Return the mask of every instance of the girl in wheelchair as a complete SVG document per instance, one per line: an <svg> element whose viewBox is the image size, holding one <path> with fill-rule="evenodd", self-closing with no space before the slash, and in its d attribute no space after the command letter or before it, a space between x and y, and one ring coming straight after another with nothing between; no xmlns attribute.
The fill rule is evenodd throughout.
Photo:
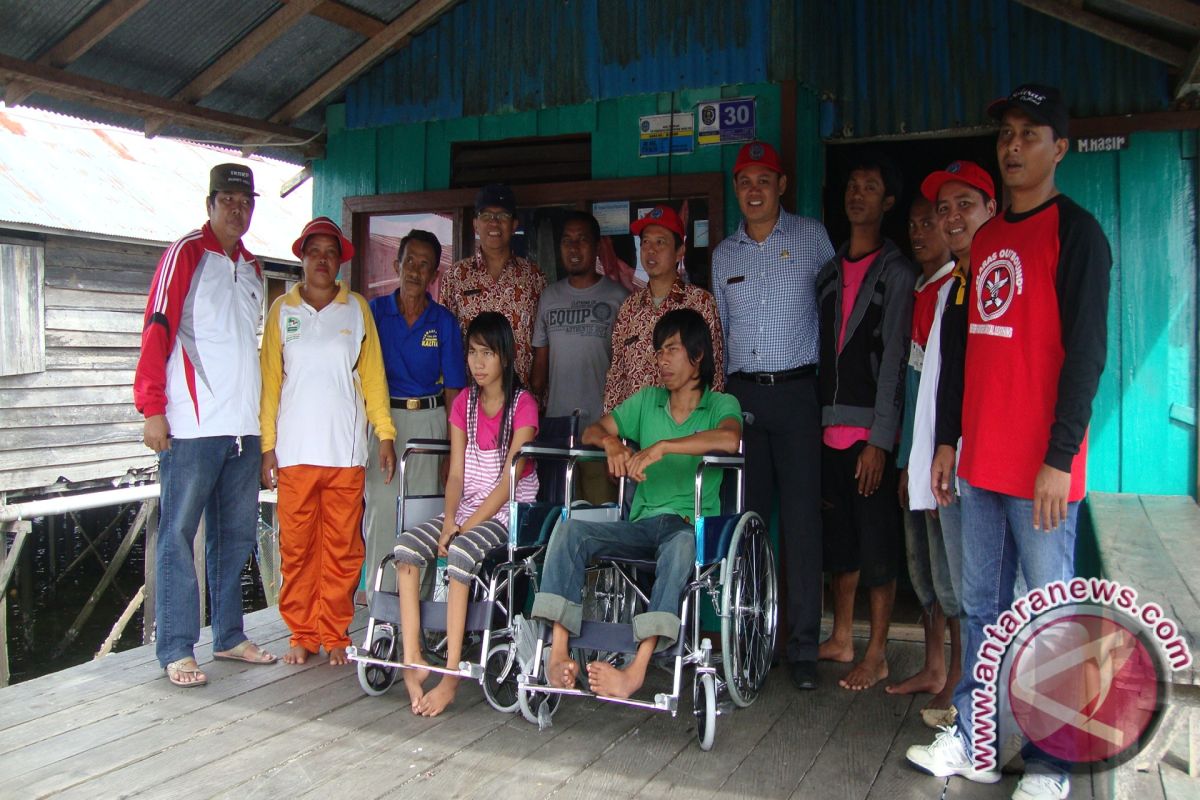
<svg viewBox="0 0 1200 800"><path fill-rule="evenodd" d="M427 666L421 651L420 569L432 565L438 556L446 556L449 581L447 613L447 666L460 664L471 579L488 551L508 543L509 463L519 449L534 439L538 426L537 402L521 385L514 368L515 350L513 330L504 315L487 311L476 316L467 329L467 363L471 387L457 396L449 413L451 448L443 514L400 534L395 549L404 662L408 665ZM403 672L413 714L435 717L453 700L460 677L445 673L436 686L427 692L423 688L432 671L412 667ZM516 501L533 502L539 485L532 462L517 465Z"/></svg>
<svg viewBox="0 0 1200 800"><path fill-rule="evenodd" d="M583 444L604 447L611 475L640 481L628 521L596 522L568 519L551 539L531 617L554 624L547 676L550 685L564 690L576 686L577 666L569 651L569 637L580 633L585 572L592 558L626 558L656 560L655 580L646 611L633 617L633 634L639 646L632 662L620 669L603 660L587 665L588 681L595 695L626 699L640 688L654 652L670 647L680 635L680 603L695 563L695 476L700 457L714 451L737 454L741 436L741 409L735 397L711 390L714 368L712 338L703 317L689 308L665 313L654 329L654 345L662 386L644 388L584 431ZM705 481L702 503L702 516L719 514L719 480ZM635 454L621 439L637 440L643 448Z"/></svg>

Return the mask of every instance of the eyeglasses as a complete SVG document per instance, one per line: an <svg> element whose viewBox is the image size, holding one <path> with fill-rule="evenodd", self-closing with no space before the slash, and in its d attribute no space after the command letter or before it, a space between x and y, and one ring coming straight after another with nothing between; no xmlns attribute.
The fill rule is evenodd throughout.
<svg viewBox="0 0 1200 800"><path fill-rule="evenodd" d="M509 222L514 216L510 213L505 211L497 212L485 211L477 214L477 219L485 223L498 222Z"/></svg>

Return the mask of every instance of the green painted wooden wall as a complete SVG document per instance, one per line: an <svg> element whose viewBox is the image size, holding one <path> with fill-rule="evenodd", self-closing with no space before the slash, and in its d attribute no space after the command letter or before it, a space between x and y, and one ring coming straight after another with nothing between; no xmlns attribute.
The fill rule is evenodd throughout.
<svg viewBox="0 0 1200 800"><path fill-rule="evenodd" d="M724 97L756 96L758 135L778 145L781 133L781 87L775 83L722 86L668 93L637 95L592 103L507 114L352 130L345 128L344 106L331 106L327 113L328 140L325 159L314 162L314 214L341 219L343 197L446 189L450 186L451 146L455 142L588 133L592 140L592 174L595 179L621 178L720 171L730 174L738 147L698 147L694 153L666 158L638 158L637 124L639 116L691 109L699 102ZM816 95L800 89L797 100L797 171L801 177L793 182L800 212L820 215L823 150L818 134L818 103ZM725 193L726 234L733 230L740 218L733 192Z"/></svg>
<svg viewBox="0 0 1200 800"><path fill-rule="evenodd" d="M1068 155L1058 171L1059 188L1093 213L1110 239L1114 261L1108 321L1109 338L1108 360L1094 408L1089 455L1089 490L1166 494L1196 494L1197 318L1197 219L1196 132L1133 133L1128 150L1105 153Z"/></svg>

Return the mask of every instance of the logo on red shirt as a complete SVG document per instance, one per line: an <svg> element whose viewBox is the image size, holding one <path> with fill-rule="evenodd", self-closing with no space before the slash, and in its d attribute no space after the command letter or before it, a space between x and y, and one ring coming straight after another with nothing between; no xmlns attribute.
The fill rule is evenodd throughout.
<svg viewBox="0 0 1200 800"><path fill-rule="evenodd" d="M1021 293L1023 288L1023 275L1021 261L1015 250L1004 249L990 256L983 262L976 285L977 305L981 319L985 322L990 322L1004 315L1012 303L1014 296Z"/></svg>

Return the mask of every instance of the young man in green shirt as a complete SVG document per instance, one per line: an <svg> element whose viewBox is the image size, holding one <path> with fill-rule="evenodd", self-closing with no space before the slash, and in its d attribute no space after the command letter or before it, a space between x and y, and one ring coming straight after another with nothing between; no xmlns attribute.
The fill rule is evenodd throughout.
<svg viewBox="0 0 1200 800"><path fill-rule="evenodd" d="M622 670L602 661L587 666L591 691L604 696L627 698L641 687L652 654L673 645L679 634L681 597L695 563L694 476L701 455L715 451L737 453L741 438L741 411L735 397L710 390L715 371L711 333L702 316L692 309L679 309L666 313L654 327L655 354L663 386L644 388L584 431L583 443L605 448L610 474L639 481L629 521L607 522L568 520L549 542L540 591L535 598L531 616L554 624L548 677L551 684L565 689L575 686L577 667L568 650L568 637L579 632L582 620L581 602L586 566L596 557L655 558L657 562L654 585L647 609L633 619L634 636L639 644L634 660ZM704 484L702 511L705 516L719 514L720 475L714 473ZM622 442L623 438L639 441L642 449L635 453Z"/></svg>

